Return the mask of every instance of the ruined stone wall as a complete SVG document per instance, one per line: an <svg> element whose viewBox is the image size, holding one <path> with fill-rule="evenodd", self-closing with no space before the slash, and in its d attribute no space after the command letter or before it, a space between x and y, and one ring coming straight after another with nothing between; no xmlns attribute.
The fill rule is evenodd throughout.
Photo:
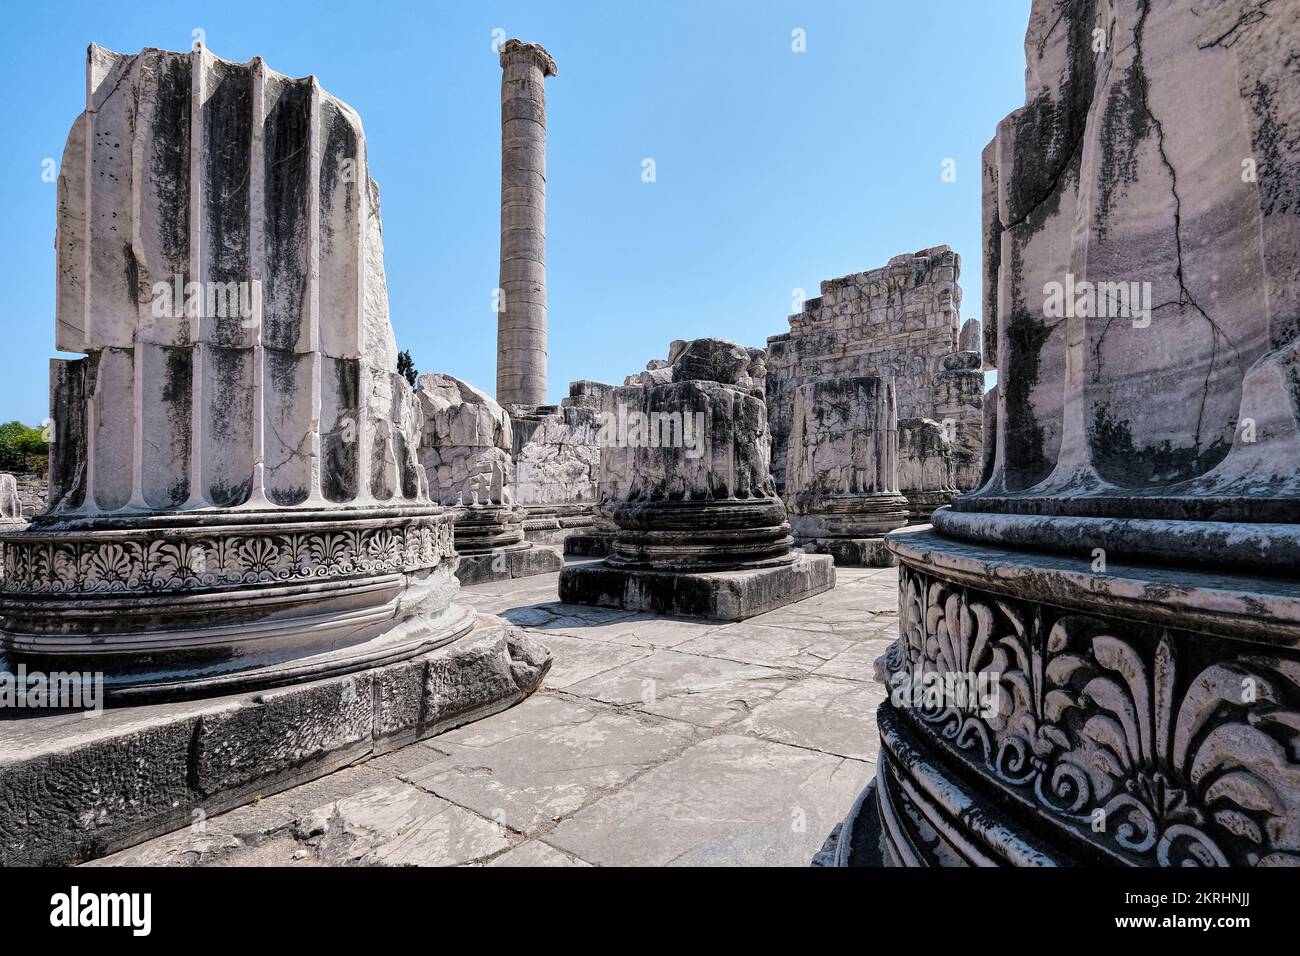
<svg viewBox="0 0 1300 956"><path fill-rule="evenodd" d="M895 380L899 420L928 419L940 422L959 488L974 488L978 481L982 427L982 376L978 352L952 358L959 353L960 257L946 245L894 257L885 267L821 282L821 296L806 301L803 312L790 317L790 332L768 338L767 401L773 437L772 474L784 488L794 389L800 384L872 375L891 377ZM968 344L973 337L969 331L963 337Z"/></svg>
<svg viewBox="0 0 1300 956"><path fill-rule="evenodd" d="M30 472L13 475L22 519L29 519L45 510L48 488L48 477L39 473Z"/></svg>
<svg viewBox="0 0 1300 956"><path fill-rule="evenodd" d="M590 381L571 382L569 394L559 406L508 406L512 427L513 484L514 503L521 505L594 504L597 500L600 454L599 442L601 403L612 386Z"/></svg>
<svg viewBox="0 0 1300 956"><path fill-rule="evenodd" d="M508 487L512 471L510 457L512 434L510 419L501 406L473 385L444 373L427 373L419 377L417 392L423 411L423 430L420 443L420 459L428 477L431 499L443 505L508 503Z"/></svg>

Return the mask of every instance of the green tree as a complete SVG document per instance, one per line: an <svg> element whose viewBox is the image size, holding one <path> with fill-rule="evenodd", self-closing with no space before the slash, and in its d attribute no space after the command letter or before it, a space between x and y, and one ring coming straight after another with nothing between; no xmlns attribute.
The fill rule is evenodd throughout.
<svg viewBox="0 0 1300 956"><path fill-rule="evenodd" d="M397 369L398 373L404 376L412 388L415 389L418 376L418 371L415 366L409 350L403 350L398 354Z"/></svg>
<svg viewBox="0 0 1300 956"><path fill-rule="evenodd" d="M0 471L22 472L44 470L48 456L48 447L41 429L29 427L16 420L0 425Z"/></svg>

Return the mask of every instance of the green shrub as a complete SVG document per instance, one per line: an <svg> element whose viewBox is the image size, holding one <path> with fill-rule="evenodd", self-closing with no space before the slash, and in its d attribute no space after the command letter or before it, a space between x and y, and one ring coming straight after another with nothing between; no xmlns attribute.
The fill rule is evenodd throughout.
<svg viewBox="0 0 1300 956"><path fill-rule="evenodd" d="M45 468L48 455L48 447L41 429L26 426L16 420L0 425L0 471L17 472L40 471Z"/></svg>

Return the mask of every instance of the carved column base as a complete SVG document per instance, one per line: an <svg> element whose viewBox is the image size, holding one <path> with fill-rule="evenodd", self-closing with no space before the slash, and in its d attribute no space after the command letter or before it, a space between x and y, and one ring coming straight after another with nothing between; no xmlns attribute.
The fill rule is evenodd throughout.
<svg viewBox="0 0 1300 956"><path fill-rule="evenodd" d="M933 514L937 509L950 504L957 492L953 490L942 490L930 489L926 490L912 489L905 489L904 493L907 501L907 520L909 524L921 524L929 522Z"/></svg>
<svg viewBox="0 0 1300 956"><path fill-rule="evenodd" d="M1104 573L1095 573L1088 558L1034 554L946 539L931 530L896 532L888 540L900 563L900 635L880 664L891 695L878 712L881 746L874 804L852 821L867 846L876 827L880 862L898 865L1300 865L1300 589L1293 581L1111 563Z"/></svg>
<svg viewBox="0 0 1300 956"><path fill-rule="evenodd" d="M426 506L358 511L224 511L39 522L27 531L1 535L0 646L9 654L11 666L26 665L28 671L102 673L107 694L112 701L193 697L313 680L405 659L448 643L473 628L474 611L452 604L457 589L450 514Z"/></svg>
<svg viewBox="0 0 1300 956"><path fill-rule="evenodd" d="M596 503L567 503L563 504L529 505L516 506L521 515L526 539L534 544L563 546L569 536L576 533L583 533L596 523Z"/></svg>
<svg viewBox="0 0 1300 956"><path fill-rule="evenodd" d="M839 566L888 567L896 562L885 544L883 535L907 524L907 499L897 494L821 495L795 495L791 501L790 525L798 547L809 553L830 554Z"/></svg>
<svg viewBox="0 0 1300 956"><path fill-rule="evenodd" d="M564 538L563 547L565 556L580 556L603 557L611 555L617 534L617 526L605 526L599 523L590 529L575 531Z"/></svg>
<svg viewBox="0 0 1300 956"><path fill-rule="evenodd" d="M456 572L457 579L464 585L484 583L559 571L563 566L563 557L552 548L537 546L526 540L519 513L513 509L500 507L465 508L457 513L455 523L455 543L460 559Z"/></svg>
<svg viewBox="0 0 1300 956"><path fill-rule="evenodd" d="M639 501L623 503L615 512L619 528L611 555L602 563L567 567L560 576L561 601L722 620L742 620L834 587L834 564L830 557L806 555L793 549L784 507L777 498Z"/></svg>
<svg viewBox="0 0 1300 956"><path fill-rule="evenodd" d="M461 508L454 513L454 542L457 553L463 557L505 550L523 550L529 547L519 515L511 508L491 506Z"/></svg>

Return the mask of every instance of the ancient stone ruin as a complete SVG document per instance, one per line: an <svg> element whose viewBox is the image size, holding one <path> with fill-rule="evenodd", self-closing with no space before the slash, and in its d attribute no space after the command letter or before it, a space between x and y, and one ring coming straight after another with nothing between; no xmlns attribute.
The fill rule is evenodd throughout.
<svg viewBox="0 0 1300 956"><path fill-rule="evenodd" d="M17 482L14 475L6 473L0 473L0 529L10 530L20 528L26 524L23 514L22 503L19 496Z"/></svg>
<svg viewBox="0 0 1300 956"><path fill-rule="evenodd" d="M899 442L894 379L869 376L808 383L795 388L792 421L787 451L786 500L791 515L790 523L798 545L806 551L831 554L839 565L890 566L894 560L884 545L883 534L907 524L907 501L898 491L898 452Z"/></svg>
<svg viewBox="0 0 1300 956"><path fill-rule="evenodd" d="M568 547L568 538L588 531L594 524L601 450L599 443L600 421L599 414L604 395L612 386L581 380L570 384L570 393L559 406L511 407L510 412L514 438L512 443L513 477L511 486L529 540L541 544Z"/></svg>
<svg viewBox="0 0 1300 956"><path fill-rule="evenodd" d="M545 255L546 170L545 153L546 122L545 79L557 73L555 61L541 45L511 39L502 45L499 57L502 70L501 99L502 167L500 278L498 293L498 334L497 399L503 406L539 406L547 404L547 313Z"/></svg>
<svg viewBox="0 0 1300 956"><path fill-rule="evenodd" d="M558 73L553 58L541 45L511 39L500 48L502 152L500 279L498 293L497 399L510 415L513 427L511 491L519 508L528 542L562 546L568 536L593 526L599 463L595 418L600 406L599 383L575 382L559 407L547 404L546 196L546 118L545 79Z"/></svg>
<svg viewBox="0 0 1300 956"><path fill-rule="evenodd" d="M888 539L900 562L900 636L882 663L892 697L878 712L881 746L876 783L851 831L881 833L869 858L904 865L1068 864L1293 866L1300 862L1300 661L1293 651L1300 629L1300 272L1300 119L1293 66L1300 54L1293 8L1259 4L1245 17L1239 4L1084 4L1035 0L1027 34L1026 106L1004 119L985 155L985 255L990 264L985 339L999 373L993 453L984 485L934 513L934 530L895 533ZM936 682L957 680L969 694L928 694ZM1108 40L1095 54L1095 30Z"/></svg>
<svg viewBox="0 0 1300 956"><path fill-rule="evenodd" d="M762 365L753 350L719 339L674 342L668 365L654 372L653 383L622 386L613 391L613 405L619 408L614 435L607 435L601 451L622 495L613 516L618 529L610 554L602 563L567 567L560 576L561 601L727 620L741 620L831 588L835 584L832 558L794 551L787 515L769 471L770 440L761 377L751 376L751 368Z"/></svg>
<svg viewBox="0 0 1300 956"><path fill-rule="evenodd" d="M474 615L456 605L450 515L430 500L425 472L416 457L422 411L396 370L396 350L388 317L377 187L367 173L364 135L357 114L310 78L294 80L271 71L260 59L235 65L203 51L125 56L92 46L88 63L88 105L69 137L60 181L57 345L89 356L52 365L51 400L55 425L48 508L23 536L6 540L4 645L16 659L37 663L57 660L105 669L111 690L125 695L207 692L336 673L420 653L467 633ZM154 630L154 603L161 594L175 597L168 630Z"/></svg>
<svg viewBox="0 0 1300 956"><path fill-rule="evenodd" d="M433 501L417 453L423 416L419 401L396 369L396 350L388 317L378 190L368 173L365 137L357 114L316 82L279 75L258 59L238 65L206 52L118 54L92 45L87 62L87 107L71 128L59 180L57 345L87 357L51 362L52 442L48 507L24 530L0 534L0 640L11 668L100 680L111 704L124 704L281 687L273 693L176 711L128 710L133 759L87 788L60 775L110 763L121 731L42 733L40 720L24 723L30 739L0 774L0 802L22 816L0 812L3 860L64 860L162 825L182 808L236 801L329 771L359 746L376 753L511 705L537 686L550 663L544 647L500 622L458 604L451 513ZM28 806L31 774L66 792L57 805Z"/></svg>
<svg viewBox="0 0 1300 956"><path fill-rule="evenodd" d="M964 337L959 329L960 257L946 245L892 258L885 267L821 282L821 295L805 301L803 312L789 317L790 331L768 338L767 360L769 413L773 437L772 472L783 495L789 496L789 452L797 389L802 385L865 376L889 377L895 381L899 440L898 482L914 521L926 520L934 508L949 501L956 491L973 489L980 482L983 382L978 353L967 348L979 338L968 322Z"/></svg>
<svg viewBox="0 0 1300 956"><path fill-rule="evenodd" d="M454 547L460 558L456 576L464 584L513 578L559 570L564 561L556 551L526 542L521 512L516 511L510 489L513 471L511 455L512 431L510 418L494 400L468 383L441 373L427 373L419 377L416 390L423 410L424 421L419 450L435 502L454 508Z"/></svg>

